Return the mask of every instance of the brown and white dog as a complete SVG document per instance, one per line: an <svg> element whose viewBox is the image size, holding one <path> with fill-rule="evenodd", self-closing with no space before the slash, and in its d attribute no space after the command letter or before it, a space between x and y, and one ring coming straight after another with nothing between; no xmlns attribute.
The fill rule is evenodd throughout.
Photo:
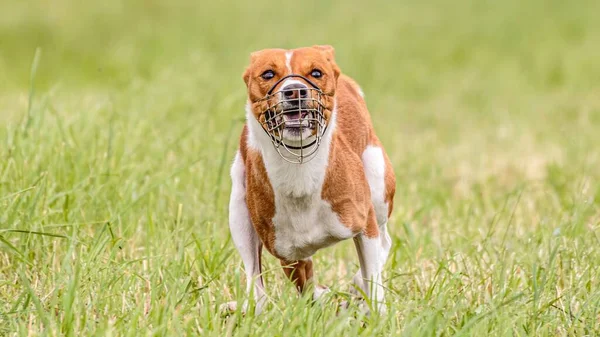
<svg viewBox="0 0 600 337"><path fill-rule="evenodd" d="M232 187L229 208L230 229L234 243L242 257L247 278L247 291L254 294L257 314L262 310L266 297L261 271L261 254L263 246L280 260L286 274L301 292L306 290L313 277L312 255L318 250L343 240L353 238L359 258L360 268L353 280L381 310L385 309L381 272L391 247L391 240L386 227L392 209L395 190L395 178L390 161L374 131L361 88L350 78L341 74L334 58L334 49L330 46L316 46L291 50L265 49L251 54L250 63L243 76L248 92L246 111L247 121L242 131L238 151L231 169ZM318 298L327 288L315 287L313 297ZM231 302L226 305L229 310L235 310L237 303ZM247 301L242 308L247 310Z"/></svg>

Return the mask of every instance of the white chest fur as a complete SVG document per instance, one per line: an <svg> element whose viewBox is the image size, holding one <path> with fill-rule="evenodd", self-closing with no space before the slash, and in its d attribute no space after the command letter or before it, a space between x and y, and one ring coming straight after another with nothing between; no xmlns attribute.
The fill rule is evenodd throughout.
<svg viewBox="0 0 600 337"><path fill-rule="evenodd" d="M275 249L278 254L290 261L306 259L314 254L318 249L326 247L339 241L347 239L353 236L352 231L341 223L337 215L328 203L320 198L320 194L297 198L275 194L275 201L276 211L273 221L275 229Z"/></svg>
<svg viewBox="0 0 600 337"><path fill-rule="evenodd" d="M249 106L247 106L247 117L249 129L248 146L261 152L267 173L275 195L275 214L272 220L275 228L275 250L281 256L291 261L305 259L312 255L319 249L353 236L352 231L341 223L337 215L332 209L330 204L321 198L322 189L329 158L329 152L336 121L336 111L334 107L327 129L324 134L319 148L310 161L302 164L290 163L282 159L274 148L269 138L251 113Z"/></svg>

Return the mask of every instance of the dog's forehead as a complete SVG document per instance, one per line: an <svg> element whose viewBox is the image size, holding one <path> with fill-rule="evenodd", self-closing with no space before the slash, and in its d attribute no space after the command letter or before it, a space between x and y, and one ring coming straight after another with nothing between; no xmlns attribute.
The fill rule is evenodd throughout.
<svg viewBox="0 0 600 337"><path fill-rule="evenodd" d="M306 48L300 48L289 51L288 54L289 56L291 52L291 57L290 61L293 66L297 66L301 67L305 65L316 65L324 63L327 61L323 53L319 50L313 47L308 47Z"/></svg>
<svg viewBox="0 0 600 337"><path fill-rule="evenodd" d="M252 53L250 58L251 60L251 66L260 67L265 64L271 63L272 64L274 63L285 62L286 54L287 51L284 49L264 49Z"/></svg>
<svg viewBox="0 0 600 337"><path fill-rule="evenodd" d="M302 59L303 58L315 58L322 59L323 57L322 51L314 47L305 47L303 48L299 48L290 50L287 52L292 52L296 58Z"/></svg>

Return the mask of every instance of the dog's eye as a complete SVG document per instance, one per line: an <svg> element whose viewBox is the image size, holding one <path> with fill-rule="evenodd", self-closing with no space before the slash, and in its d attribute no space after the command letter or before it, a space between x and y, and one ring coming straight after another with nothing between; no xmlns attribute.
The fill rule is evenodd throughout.
<svg viewBox="0 0 600 337"><path fill-rule="evenodd" d="M322 77L322 74L320 70L316 69L314 69L313 71L312 69L311 76L315 78L319 78Z"/></svg>
<svg viewBox="0 0 600 337"><path fill-rule="evenodd" d="M272 70L267 70L261 74L261 77L266 80L268 80L274 78L275 74Z"/></svg>

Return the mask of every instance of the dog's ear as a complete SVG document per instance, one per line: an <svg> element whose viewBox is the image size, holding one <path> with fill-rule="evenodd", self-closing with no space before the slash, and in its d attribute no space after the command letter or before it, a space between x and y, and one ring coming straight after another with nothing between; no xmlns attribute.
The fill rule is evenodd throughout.
<svg viewBox="0 0 600 337"><path fill-rule="evenodd" d="M245 70L242 77L246 85L248 85L250 77L250 66L248 66Z"/></svg>
<svg viewBox="0 0 600 337"><path fill-rule="evenodd" d="M316 45L312 47L315 48L327 54L328 58L329 59L334 60L335 56L335 49L330 45Z"/></svg>
<svg viewBox="0 0 600 337"><path fill-rule="evenodd" d="M326 56L327 60L331 63L334 73L335 79L337 80L341 72L335 61L335 48L330 45L316 45L312 47L316 49L317 49L324 53Z"/></svg>
<svg viewBox="0 0 600 337"><path fill-rule="evenodd" d="M259 55L262 51L255 51L250 54L249 63L249 65L244 72L242 77L247 86L248 85L251 74L251 69L254 62L255 62Z"/></svg>

